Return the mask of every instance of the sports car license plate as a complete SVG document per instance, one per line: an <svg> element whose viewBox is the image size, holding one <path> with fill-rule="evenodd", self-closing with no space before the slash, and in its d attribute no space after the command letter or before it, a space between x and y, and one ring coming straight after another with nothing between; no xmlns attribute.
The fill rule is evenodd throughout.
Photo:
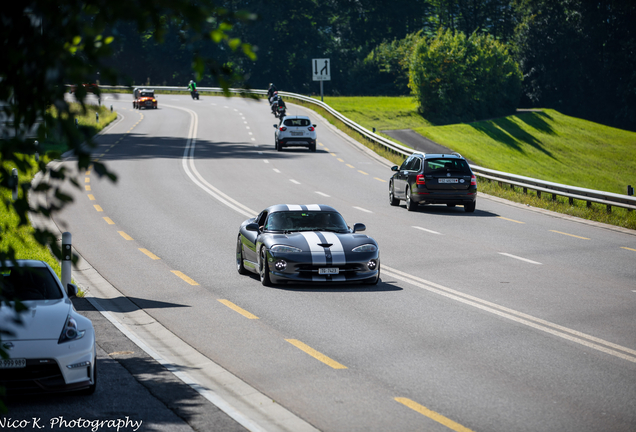
<svg viewBox="0 0 636 432"><path fill-rule="evenodd" d="M332 267L333 268L319 268L319 274L323 275L324 274L339 274L339 268L335 267L336 268Z"/></svg>
<svg viewBox="0 0 636 432"><path fill-rule="evenodd" d="M0 369L5 369L22 368L26 367L26 359L3 359L5 360L0 360Z"/></svg>
<svg viewBox="0 0 636 432"><path fill-rule="evenodd" d="M291 136L303 136L303 132L291 132Z"/></svg>
<svg viewBox="0 0 636 432"><path fill-rule="evenodd" d="M458 183L458 179L454 178L440 178L439 180L438 178L438 183Z"/></svg>

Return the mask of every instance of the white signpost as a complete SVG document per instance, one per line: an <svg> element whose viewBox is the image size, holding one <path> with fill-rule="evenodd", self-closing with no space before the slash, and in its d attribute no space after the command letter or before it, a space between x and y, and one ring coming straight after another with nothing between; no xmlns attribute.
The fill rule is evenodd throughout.
<svg viewBox="0 0 636 432"><path fill-rule="evenodd" d="M323 81L331 81L330 68L330 59L312 59L312 63L313 81L320 81L320 85L321 101L323 101Z"/></svg>

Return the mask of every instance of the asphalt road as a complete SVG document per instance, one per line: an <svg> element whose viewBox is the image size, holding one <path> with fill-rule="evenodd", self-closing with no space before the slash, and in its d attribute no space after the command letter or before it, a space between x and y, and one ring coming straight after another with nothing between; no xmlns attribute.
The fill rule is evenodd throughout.
<svg viewBox="0 0 636 432"><path fill-rule="evenodd" d="M310 111L290 105L290 113L308 113L318 126L319 147L315 154L299 148L276 153L273 147L273 119L265 103L236 98L203 97L197 102L185 96L159 95L159 110L133 111L129 94L119 99L103 99L122 115L99 139L95 155L119 175L115 185L90 172L78 174L83 189L74 191L75 202L56 220L61 229L72 232L74 247L84 259L76 276L88 291L90 300L150 351L152 357L187 381L208 406L213 399L236 425L254 430L395 431L415 430L532 431L633 431L636 427L636 233L578 220L480 195L475 213L467 215L461 207L427 206L414 213L388 205L389 163L370 154ZM362 221L381 247L382 281L376 286L287 286L265 289L256 278L237 275L234 254L238 227L242 221L274 203L324 203L338 208L350 224ZM100 387L93 398L99 398L108 388Z"/></svg>

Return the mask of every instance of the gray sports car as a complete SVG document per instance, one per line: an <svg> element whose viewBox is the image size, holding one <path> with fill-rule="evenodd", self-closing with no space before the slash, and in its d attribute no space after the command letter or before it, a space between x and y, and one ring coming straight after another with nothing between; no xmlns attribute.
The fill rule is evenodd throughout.
<svg viewBox="0 0 636 432"><path fill-rule="evenodd" d="M255 218L248 219L242 223L237 240L236 262L238 273L243 274L250 272L258 274L263 285L268 286L272 284L288 282L297 283L336 283L359 282L367 284L377 284L380 276L380 262L378 245L374 239L360 232L366 229L365 224L357 223L350 229L340 214L331 206L312 204L314 205L274 205L264 210Z"/></svg>

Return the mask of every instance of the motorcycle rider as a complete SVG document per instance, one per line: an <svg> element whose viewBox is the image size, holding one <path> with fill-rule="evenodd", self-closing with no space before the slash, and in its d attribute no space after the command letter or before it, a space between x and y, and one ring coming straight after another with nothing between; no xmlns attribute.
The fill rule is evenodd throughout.
<svg viewBox="0 0 636 432"><path fill-rule="evenodd" d="M283 117L285 116L286 110L286 106L283 100L279 97L278 101L275 115L282 121Z"/></svg>
<svg viewBox="0 0 636 432"><path fill-rule="evenodd" d="M194 99L196 90L196 83L192 80L191 79L187 87L190 92L193 99Z"/></svg>
<svg viewBox="0 0 636 432"><path fill-rule="evenodd" d="M276 86L272 83L270 83L269 86L267 96L268 96L268 100L270 103L271 105L272 99L272 98L277 91Z"/></svg>

